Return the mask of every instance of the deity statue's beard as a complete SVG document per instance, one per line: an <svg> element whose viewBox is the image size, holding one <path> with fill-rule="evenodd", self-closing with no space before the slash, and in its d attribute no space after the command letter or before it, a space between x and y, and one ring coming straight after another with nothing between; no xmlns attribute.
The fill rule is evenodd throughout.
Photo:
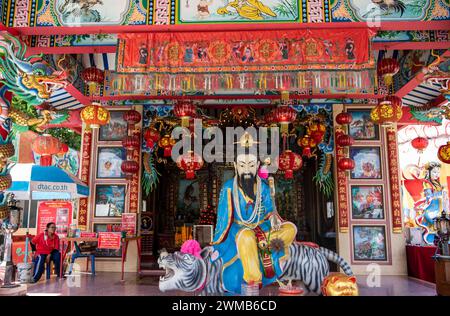
<svg viewBox="0 0 450 316"><path fill-rule="evenodd" d="M254 185L256 181L256 176L253 174L249 173L245 173L240 175L239 174L238 180L239 178L239 185L247 196L253 200L255 200L256 197L254 189Z"/></svg>

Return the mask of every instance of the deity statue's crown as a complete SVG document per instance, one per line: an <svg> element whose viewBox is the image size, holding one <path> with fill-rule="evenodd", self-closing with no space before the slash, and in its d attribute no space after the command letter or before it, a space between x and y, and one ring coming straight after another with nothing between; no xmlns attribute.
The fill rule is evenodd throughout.
<svg viewBox="0 0 450 316"><path fill-rule="evenodd" d="M248 148L252 147L253 145L259 143L255 141L254 140L251 134L247 132L246 132L241 136L240 141L234 144L240 144L241 147Z"/></svg>

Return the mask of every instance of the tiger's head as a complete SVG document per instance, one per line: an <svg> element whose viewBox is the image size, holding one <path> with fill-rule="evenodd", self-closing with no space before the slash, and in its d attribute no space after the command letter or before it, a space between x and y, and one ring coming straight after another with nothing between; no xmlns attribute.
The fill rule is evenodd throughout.
<svg viewBox="0 0 450 316"><path fill-rule="evenodd" d="M208 249L203 249L202 254L203 260L190 254L178 252L169 254L164 248L160 253L158 260L159 267L165 269L165 275L160 277L159 288L162 292L173 290L180 290L190 292L201 289L205 283L207 275L207 267L204 260L208 252Z"/></svg>
<svg viewBox="0 0 450 316"><path fill-rule="evenodd" d="M323 296L358 296L359 294L358 286L356 281L356 277L352 276L348 276L342 273L332 272L324 279L321 288Z"/></svg>

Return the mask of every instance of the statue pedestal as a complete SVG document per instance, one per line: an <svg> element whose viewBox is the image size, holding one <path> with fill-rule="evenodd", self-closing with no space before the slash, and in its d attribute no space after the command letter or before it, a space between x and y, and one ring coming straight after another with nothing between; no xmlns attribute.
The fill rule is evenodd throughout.
<svg viewBox="0 0 450 316"><path fill-rule="evenodd" d="M438 295L443 296L450 296L450 256L442 256L438 255L434 257L435 261L435 268L436 286L436 290Z"/></svg>
<svg viewBox="0 0 450 316"><path fill-rule="evenodd" d="M0 296L26 296L27 292L27 285L25 284L19 284L21 285L11 288L4 288L0 287Z"/></svg>

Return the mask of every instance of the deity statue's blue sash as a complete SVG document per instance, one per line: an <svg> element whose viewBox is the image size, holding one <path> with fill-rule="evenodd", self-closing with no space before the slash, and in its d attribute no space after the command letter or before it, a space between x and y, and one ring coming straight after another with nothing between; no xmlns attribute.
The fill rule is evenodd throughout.
<svg viewBox="0 0 450 316"><path fill-rule="evenodd" d="M233 196L233 178L224 184L220 193L217 215L217 221L213 241L214 249L218 251L220 257L223 261L223 272L222 277L225 290L235 293L241 293L241 286L243 282L243 267L237 249L236 239L241 230L250 228L243 223L234 207L234 199L239 199L239 202L242 218L245 222L249 220L256 202L246 196L242 190L238 188L238 197ZM270 188L266 182L262 179L261 184L261 198L260 209L261 215L256 217L250 224L257 224L265 233L266 237L270 235L271 224L269 218L272 213L273 209L272 199L270 193ZM263 286L273 283L281 273L279 259L284 256L284 250L272 253L273 266L275 271L276 276L271 278L266 278L264 275L262 280ZM260 259L260 268L263 272L263 266Z"/></svg>

